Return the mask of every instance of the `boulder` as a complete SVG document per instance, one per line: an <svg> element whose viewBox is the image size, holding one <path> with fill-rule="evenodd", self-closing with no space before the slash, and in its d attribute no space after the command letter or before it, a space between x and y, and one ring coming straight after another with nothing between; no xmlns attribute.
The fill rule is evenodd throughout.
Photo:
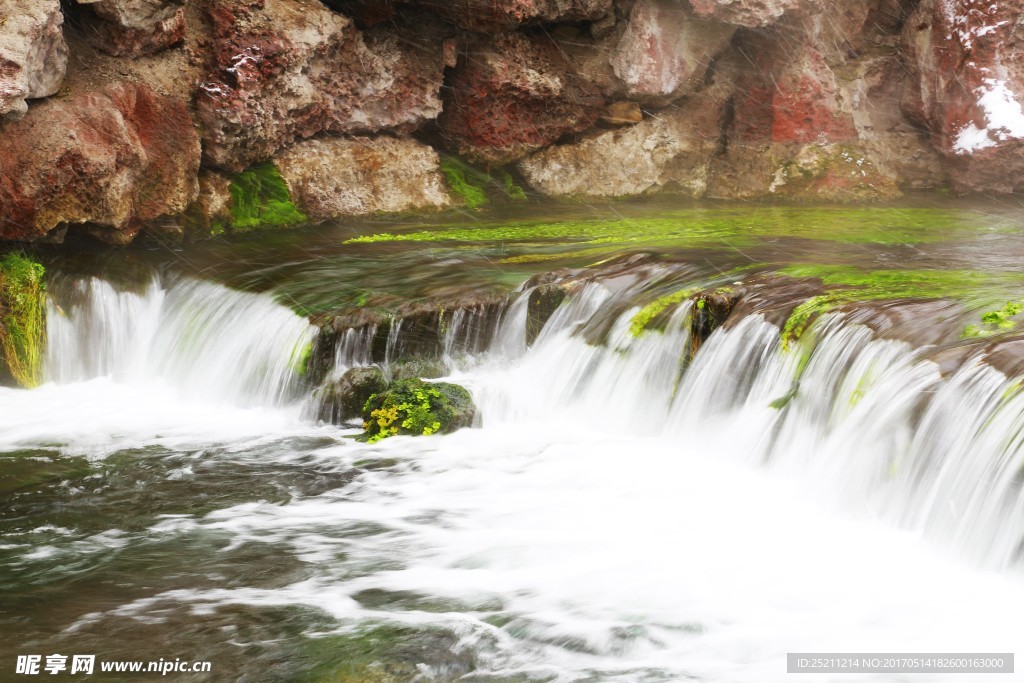
<svg viewBox="0 0 1024 683"><path fill-rule="evenodd" d="M383 391L372 395L363 406L364 431L362 438L372 443L396 435L427 435L452 432L472 425L476 410L471 394L464 388L455 384L435 382L430 383L417 379L395 380Z"/></svg>
<svg viewBox="0 0 1024 683"><path fill-rule="evenodd" d="M410 139L379 136L342 138L323 137L296 143L274 158L274 162L288 186L292 200L309 218L316 221L345 216L424 209L437 209L449 206L451 202L439 166L440 160L437 152L430 147Z"/></svg>
<svg viewBox="0 0 1024 683"><path fill-rule="evenodd" d="M626 86L627 94L631 97L674 99L694 91L702 84L709 65L715 56L727 46L735 27L698 19L676 0L637 0L630 13L628 24L610 60L615 74Z"/></svg>
<svg viewBox="0 0 1024 683"><path fill-rule="evenodd" d="M268 158L288 143L323 132L354 133L391 129L409 131L440 114L443 59L441 42L403 37L396 32L360 33L350 19L332 12L315 0L214 0L210 11L214 32L214 68L201 87L195 105L203 127L205 160L211 165L237 173L253 162Z"/></svg>
<svg viewBox="0 0 1024 683"><path fill-rule="evenodd" d="M317 392L317 419L333 424L340 424L361 417L366 401L376 394L386 391L388 387L388 381L383 370L377 366L351 368L336 381L328 384Z"/></svg>
<svg viewBox="0 0 1024 683"><path fill-rule="evenodd" d="M525 23L545 23L591 21L603 18L613 11L613 0L419 0L417 4L470 30L488 31L513 29Z"/></svg>
<svg viewBox="0 0 1024 683"><path fill-rule="evenodd" d="M439 120L441 132L457 153L475 162L500 165L514 161L551 144L567 134L578 133L592 126L603 112L605 101L576 75L553 42L544 38L511 33L472 47L452 73L446 89L444 111Z"/></svg>
<svg viewBox="0 0 1024 683"><path fill-rule="evenodd" d="M76 0L80 4L86 5L92 10L82 16L85 35L97 48L111 55L135 57L155 53L181 42L185 37L186 26L184 6L186 0Z"/></svg>
<svg viewBox="0 0 1024 683"><path fill-rule="evenodd" d="M992 191L1005 193L1024 190L1024 24L1019 20L1024 8L1023 0L1000 2L922 0L904 26L903 47L913 83L903 100L905 111L929 130L933 143L946 159L955 187L965 191Z"/></svg>
<svg viewBox="0 0 1024 683"><path fill-rule="evenodd" d="M606 131L578 142L555 146L541 151L520 162L519 169L527 183L538 192L551 196L600 196L611 197L644 194L670 186L694 197L703 196L707 186L709 165L720 144L719 121L727 101L723 92L709 91L683 102L676 108L666 110L631 127Z"/></svg>
<svg viewBox="0 0 1024 683"><path fill-rule="evenodd" d="M58 0L0 0L0 119L21 117L27 110L26 100L50 96L57 92L64 80L68 57L68 49L62 32L63 14Z"/></svg>
<svg viewBox="0 0 1024 683"><path fill-rule="evenodd" d="M33 108L27 116L0 129L0 231L1 239L32 241L43 238L66 223L90 223L100 238L117 244L132 240L144 222L185 210L198 192L199 140L185 103L172 97L160 95L140 84L125 83L97 92L60 100L49 100Z"/></svg>

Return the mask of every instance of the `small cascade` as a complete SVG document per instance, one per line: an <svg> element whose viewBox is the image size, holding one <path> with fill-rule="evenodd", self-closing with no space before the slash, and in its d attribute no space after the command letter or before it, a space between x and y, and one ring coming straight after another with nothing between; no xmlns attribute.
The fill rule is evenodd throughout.
<svg viewBox="0 0 1024 683"><path fill-rule="evenodd" d="M48 346L45 370L48 381L66 384L104 376L123 384L165 383L186 397L243 406L275 406L298 398L302 368L316 330L308 322L274 301L270 296L236 291L217 284L181 277L166 283L154 279L139 289L123 290L97 278L53 282L48 312Z"/></svg>
<svg viewBox="0 0 1024 683"><path fill-rule="evenodd" d="M955 547L988 566L1005 567L1021 560L1024 549L1024 395L1019 384L976 358L945 379L935 364L906 342L878 338L869 328L837 314L822 315L792 348L783 349L779 329L754 312L716 330L691 359L689 340L693 307L689 301L677 306L664 330L633 336L629 325L639 309L631 306L614 321L603 344L588 342L585 332L603 312L636 295L636 290L614 292L596 281L580 289L556 311L532 347L524 349L520 315L514 326L511 315L498 326L492 359L474 375L476 393L486 424L557 419L597 430L672 437L680 446L681 455L693 448L709 449L802 480L826 497L916 531L945 546ZM520 360L509 363L516 349L522 349ZM522 311L523 296L509 310Z"/></svg>

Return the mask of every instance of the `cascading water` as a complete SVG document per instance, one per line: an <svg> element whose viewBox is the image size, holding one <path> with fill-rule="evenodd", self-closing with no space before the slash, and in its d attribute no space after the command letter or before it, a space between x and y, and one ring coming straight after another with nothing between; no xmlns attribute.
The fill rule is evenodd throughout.
<svg viewBox="0 0 1024 683"><path fill-rule="evenodd" d="M168 382L186 396L241 405L275 406L296 398L296 369L315 332L308 323L265 295L237 292L216 284L181 277L166 287L155 279L137 291L119 291L109 283L93 278L69 283L71 291L55 297L72 301L64 308L51 299L48 310L48 352L45 372L47 379L61 384L106 376L123 383Z"/></svg>
<svg viewBox="0 0 1024 683"><path fill-rule="evenodd" d="M1019 553L1023 534L1024 398L1014 381L975 360L948 377L909 344L883 339L835 314L821 317L789 351L781 348L779 330L755 312L716 330L690 359L693 304L686 300L667 315L663 330L634 335L635 297L645 284L609 287L599 281L581 285L554 312L532 345L526 345L529 288L522 291L484 336L481 315L465 310L446 317L442 351L478 402L483 426L445 436L355 444L350 431L303 422L296 367L314 329L270 298L183 278L124 292L100 280L79 281L49 309L48 385L29 393L0 390L0 413L21 416L9 439L17 448L53 448L52 408L86 415L56 445L65 453L97 454L158 444L175 455L154 488L226 477L227 500L196 513L169 508L110 536L38 529L45 543L10 546L17 568L36 577L51 558L88 564L92 552L155 554L175 542L197 556L198 574L127 594L119 604L83 606L61 636L79 642L161 625L206 643L218 613L254 614L260 635L229 630L211 658L231 659L238 646L255 652L303 633L304 642L347 637L386 625L443 635L446 656L416 669L421 680L654 682L687 680L760 683L785 680L786 651L1013 651L1024 602ZM331 379L347 368L371 363L376 326L339 334ZM244 487L224 473L255 466L282 478L281 493L235 498ZM112 408L131 416L155 411L166 416L140 430L100 416ZM231 553L255 553L262 571L239 579L231 565ZM392 362L401 343L402 324L390 325L384 358ZM899 680L889 677L808 677L804 680ZM281 617L298 608L319 617ZM91 442L85 424L107 438ZM296 480L291 469L316 473ZM964 680L936 675L913 680Z"/></svg>

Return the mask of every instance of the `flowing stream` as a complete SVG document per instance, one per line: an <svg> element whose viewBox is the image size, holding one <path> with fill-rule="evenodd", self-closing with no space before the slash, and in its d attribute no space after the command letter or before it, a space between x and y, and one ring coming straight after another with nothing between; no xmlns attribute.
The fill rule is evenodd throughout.
<svg viewBox="0 0 1024 683"><path fill-rule="evenodd" d="M594 281L575 290L527 346L527 289L514 296L501 317L487 321L452 320L445 346L453 380L470 389L479 407L479 425L450 435L355 442L356 429L314 423L308 416L313 390L301 376L302 355L317 330L268 293L244 292L186 274L156 274L130 287L96 277L64 276L51 282L45 385L30 392L0 389L0 463L7 499L1 533L3 661L30 652L99 653L109 658L210 660L215 676L173 680L306 681L702 681L763 683L786 680L786 652L1014 652L1024 632L1024 396L1017 383L976 358L949 374L906 342L883 339L836 313L819 318L793 349L782 350L779 329L755 312L718 329L687 362L692 304L678 305L662 330L632 335L634 289ZM1011 681L1023 676L804 675L807 681ZM352 331L338 339L335 370L370 363L369 339ZM484 350L464 336L485 324L494 329ZM588 343L585 330L599 323L608 327L604 344Z"/></svg>

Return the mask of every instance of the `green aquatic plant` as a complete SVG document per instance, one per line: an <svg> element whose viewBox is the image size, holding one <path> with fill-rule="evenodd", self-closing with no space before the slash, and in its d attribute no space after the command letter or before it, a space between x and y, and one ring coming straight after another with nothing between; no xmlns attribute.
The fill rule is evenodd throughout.
<svg viewBox="0 0 1024 683"><path fill-rule="evenodd" d="M22 254L10 253L0 259L0 349L10 375L19 386L29 388L37 386L41 380L43 351L45 342L45 269L41 264Z"/></svg>
<svg viewBox="0 0 1024 683"><path fill-rule="evenodd" d="M459 224L399 233L382 233L354 238L349 242L388 242L405 241L426 242L457 241L470 243L512 241L567 240L582 244L658 244L680 246L702 246L726 243L731 247L751 245L760 239L785 237L857 244L917 244L943 240L958 232L968 233L979 226L991 231L1009 231L1017 228L1012 218L986 216L983 224L981 218L963 211L924 208L844 207L800 207L778 206L752 210L720 207L674 208L639 216L620 213L614 218L585 218L555 221L522 220L518 221L498 220L486 221L470 226ZM441 166L452 168L449 184L466 182L482 189L494 185L490 176L449 157ZM470 175L466 168L473 170L481 176Z"/></svg>
<svg viewBox="0 0 1024 683"><path fill-rule="evenodd" d="M981 325L967 325L962 334L962 338L976 338L990 336L1015 329L1018 323L1013 318L1024 312L1024 301L1010 301L998 309L984 312L981 317Z"/></svg>
<svg viewBox="0 0 1024 683"><path fill-rule="evenodd" d="M268 161L253 166L245 171L234 176L230 185L232 228L238 232L260 227L285 226L308 222L308 217L299 210L292 201L287 184L274 164Z"/></svg>
<svg viewBox="0 0 1024 683"><path fill-rule="evenodd" d="M303 377L307 375L309 368L309 363L311 358L313 345L313 341L303 342L301 341L296 343L291 353L289 365L294 373Z"/></svg>
<svg viewBox="0 0 1024 683"><path fill-rule="evenodd" d="M440 432L449 432L471 424L475 411L471 396L468 391L457 385L446 383L430 383L415 378L393 381L384 392L372 394L363 406L364 430L363 438L370 444L399 434L428 436Z"/></svg>

